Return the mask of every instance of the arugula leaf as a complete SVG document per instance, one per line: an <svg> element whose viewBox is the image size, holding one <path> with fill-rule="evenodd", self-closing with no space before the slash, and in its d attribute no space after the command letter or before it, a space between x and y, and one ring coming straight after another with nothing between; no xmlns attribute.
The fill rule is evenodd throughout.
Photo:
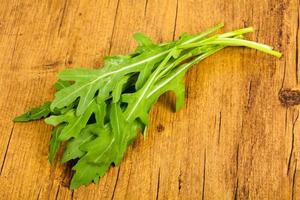
<svg viewBox="0 0 300 200"><path fill-rule="evenodd" d="M128 147L136 136L138 127L137 122L130 123L126 121L119 103L112 103L110 110L110 123L101 129L101 127L98 131L99 136L92 140L79 146L79 150L86 152L86 153L78 162L73 168L76 172L72 180L71 184L71 188L75 188L80 185L84 185L94 180L98 176L103 176L111 164L119 165ZM83 175L88 172L87 176Z"/></svg>
<svg viewBox="0 0 300 200"><path fill-rule="evenodd" d="M73 168L76 172L73 176L73 177L70 184L70 189L75 189L82 185L86 185L90 183L99 177L103 176L108 169L109 167L109 165L104 165L100 166L88 163L86 160L82 159L81 158Z"/></svg>
<svg viewBox="0 0 300 200"><path fill-rule="evenodd" d="M199 56L193 60L188 63L186 63L182 65L175 70L171 72L168 76L163 78L159 81L153 86L152 90L149 91L146 96L146 99L148 103L147 109L149 110L153 104L157 101L160 96L166 92L171 91L175 92L176 100L176 106L175 110L178 111L181 109L184 104L185 94L184 80L184 76L186 72L190 67L211 55L222 49L224 47L219 47Z"/></svg>
<svg viewBox="0 0 300 200"><path fill-rule="evenodd" d="M157 101L161 95L169 91L174 92L176 97L176 112L184 105L185 94L184 75L191 67L211 55L228 46L242 46L252 48L280 58L281 53L273 50L270 46L243 39L243 34L254 32L252 27L240 29L222 34L210 35L220 29L224 24L220 24L197 35L184 34L177 40L160 44L156 44L148 37L140 33L134 34L134 38L137 42L138 46L133 53L126 55L109 56L104 58L104 66L99 69L90 69L84 68L66 69L59 73L59 79L54 86L57 90L54 100L17 117L13 121L28 121L47 117L44 121L54 127L50 141L49 160L51 164L54 159L61 142L65 142L66 146L61 160L63 163L73 160L77 161L73 168L75 172L69 188L74 189L92 182L97 183L111 165L119 165L123 158L129 146L137 136L139 129L145 136L146 134L150 109Z"/></svg>
<svg viewBox="0 0 300 200"><path fill-rule="evenodd" d="M95 101L91 101L89 106L85 113L79 116L76 116L74 110L71 110L65 114L59 115L53 115L46 119L45 120L46 123L51 125L56 126L62 123L67 123L67 125L61 130L61 134L59 136L59 140L64 141L65 141L73 137L77 137L80 133L80 132L87 124L92 114L95 114L97 122L100 124L104 122L103 121L105 116L105 109L106 105L104 104L99 104Z"/></svg>
<svg viewBox="0 0 300 200"><path fill-rule="evenodd" d="M14 118L13 122L23 122L35 120L40 119L46 117L51 113L50 106L51 102L45 102L42 106L34 108L31 110L25 113Z"/></svg>
<svg viewBox="0 0 300 200"><path fill-rule="evenodd" d="M51 164L52 164L55 158L55 156L58 150L60 145L60 141L58 139L62 129L63 129L63 125L61 125L59 126L54 128L51 135L50 145L49 150L49 154L48 159Z"/></svg>
<svg viewBox="0 0 300 200"><path fill-rule="evenodd" d="M34 108L27 112L14 118L13 122L24 122L41 119L46 117L54 113L61 113L65 111L74 106L75 105L68 105L67 108L57 109L56 110L52 112L50 108L51 103L49 100L42 105L38 107ZM68 81L66 81L58 80L54 85L54 86L58 91L71 85Z"/></svg>
<svg viewBox="0 0 300 200"><path fill-rule="evenodd" d="M54 86L56 89L58 91L65 88L70 86L71 85L70 82L61 80L58 80L54 85Z"/></svg>
<svg viewBox="0 0 300 200"><path fill-rule="evenodd" d="M138 32L133 35L133 37L136 41L138 43L138 47L136 49L134 53L136 54L140 54L144 52L151 51L152 51L158 47L160 46L158 45L153 43L153 41L148 37L143 34ZM170 46L170 43L169 44Z"/></svg>
<svg viewBox="0 0 300 200"><path fill-rule="evenodd" d="M75 83L69 87L63 89L57 92L53 101L50 108L53 110L56 108L60 108L64 107L73 102L78 98L80 99L76 112L76 115L81 115L87 108L87 107L92 100L97 91L100 89L104 91L101 96L97 98L97 101L101 101L105 100L109 97L109 93L114 89L117 81L127 74L141 72L146 64L150 62L153 63L158 63L172 50L175 45L182 44L188 44L199 40L205 37L209 34L217 30L223 26L223 23L213 28L196 36L190 37L185 37L177 42L171 42L170 45L166 45L160 46L154 45L152 51L146 51L139 55L131 58L129 62L128 59L118 58L119 62L118 65L107 65L103 68L90 71L89 69L83 69L65 70L59 74L59 78L64 81L74 81ZM144 41L139 44L145 44L145 39L138 39L138 41ZM145 46L148 46L147 42Z"/></svg>
<svg viewBox="0 0 300 200"><path fill-rule="evenodd" d="M143 55L132 58L132 62L130 64L126 64L122 66L111 66L99 69L100 70L93 70L93 72L84 74L78 73L73 74L70 70L65 70L64 72L60 73L59 77L61 80L74 81L76 82L69 87L63 89L59 91L55 94L55 98L51 105L51 109L64 107L76 100L78 98L80 98L76 113L77 115L81 115L87 108L89 104L93 99L97 91L101 88L106 93L98 93L102 96L97 100L104 100L108 97L110 92L114 89L114 86L119 79L123 76L130 73L138 71L143 68L143 64L155 60L159 62L166 53L166 51L160 51L152 53L152 52L148 55L150 53L147 52Z"/></svg>
<svg viewBox="0 0 300 200"><path fill-rule="evenodd" d="M86 153L80 149L81 146L95 139L96 138L95 131L99 125L95 124L91 124L89 125L88 125L80 132L79 136L70 140L67 145L63 155L62 158L62 163L64 163L73 159L76 159L81 157Z"/></svg>

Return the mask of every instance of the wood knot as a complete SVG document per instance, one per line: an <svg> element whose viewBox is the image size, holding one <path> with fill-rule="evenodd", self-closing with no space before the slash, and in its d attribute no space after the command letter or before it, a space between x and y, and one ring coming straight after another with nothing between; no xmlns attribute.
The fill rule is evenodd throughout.
<svg viewBox="0 0 300 200"><path fill-rule="evenodd" d="M156 128L158 132L161 132L165 130L165 127L161 124L159 123Z"/></svg>
<svg viewBox="0 0 300 200"><path fill-rule="evenodd" d="M278 95L279 95L279 99L282 105L286 106L287 107L296 105L300 104L300 92L299 90L285 89L283 90L281 90Z"/></svg>
<svg viewBox="0 0 300 200"><path fill-rule="evenodd" d="M73 61L71 59L67 61L68 66L69 65L73 64Z"/></svg>

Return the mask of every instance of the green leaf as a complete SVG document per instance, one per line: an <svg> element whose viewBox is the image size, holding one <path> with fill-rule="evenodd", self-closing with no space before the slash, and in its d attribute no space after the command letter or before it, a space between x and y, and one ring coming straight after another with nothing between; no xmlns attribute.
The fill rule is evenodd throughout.
<svg viewBox="0 0 300 200"><path fill-rule="evenodd" d="M110 110L110 124L106 124L106 128L99 129L99 136L92 141L81 146L82 150L87 152L84 158L90 162L95 164L99 163L113 163L118 164L123 156L126 149L128 145L136 135L136 131L137 127L135 122L131 123L127 122L119 105L119 103L112 103Z"/></svg>
<svg viewBox="0 0 300 200"><path fill-rule="evenodd" d="M50 107L51 102L45 102L42 106L34 108L31 110L21 115L16 117L13 121L16 122L23 122L35 120L47 117L50 113L51 112Z"/></svg>
<svg viewBox="0 0 300 200"><path fill-rule="evenodd" d="M136 40L139 46L149 46L154 45L153 41L151 40L152 39L142 33L138 32L133 34L133 38Z"/></svg>
<svg viewBox="0 0 300 200"><path fill-rule="evenodd" d="M157 48L159 48L159 46L153 43L151 39L143 34L138 32L133 35L133 37L136 41L138 43L138 47L136 48L135 53L142 53L148 51L152 51L156 49Z"/></svg>
<svg viewBox="0 0 300 200"><path fill-rule="evenodd" d="M73 168L76 172L73 177L70 184L70 189L75 189L82 185L86 185L90 183L94 180L98 178L99 176L103 176L108 169L110 165L104 165L100 166L93 164L88 163L86 160L82 159L77 162L77 163Z"/></svg>
<svg viewBox="0 0 300 200"><path fill-rule="evenodd" d="M108 124L104 127L98 130L98 136L92 140L80 146L79 148L82 152L86 152L86 153L75 166L74 169L76 172L71 182L72 188L87 184L94 180L98 180L98 177L104 175L110 165L113 163L117 165L121 162L128 147L136 136L137 132L138 125L136 122L130 123L126 121L119 103L112 103L110 110L110 124ZM86 176L82 175L85 173L89 174ZM86 170L89 169L89 172Z"/></svg>
<svg viewBox="0 0 300 200"><path fill-rule="evenodd" d="M63 125L61 125L56 127L55 127L52 132L51 137L49 151L48 159L51 164L52 164L55 158L55 156L58 150L60 145L59 136L63 128Z"/></svg>
<svg viewBox="0 0 300 200"><path fill-rule="evenodd" d="M73 104L68 105L66 108L58 109L54 109L56 110L52 112L50 108L51 102L49 101L38 107L34 108L27 112L19 116L15 117L14 122L23 122L41 119L46 117L50 115L51 114L63 113L65 112L74 106ZM67 87L71 85L68 81L65 81L59 80L55 83L54 87L58 90L60 90Z"/></svg>
<svg viewBox="0 0 300 200"><path fill-rule="evenodd" d="M137 134L137 130L138 126L137 122L129 122L126 120L122 110L118 102L111 105L110 118L110 122L112 129L113 134L116 139L117 149L118 154L117 155L115 159L113 160L114 164L118 165L123 158L124 155L127 149L129 144L133 141Z"/></svg>
<svg viewBox="0 0 300 200"><path fill-rule="evenodd" d="M173 48L165 58L159 65L155 70L149 77L146 82L141 89L134 93L122 95L122 102L128 103L128 107L127 107L125 112L126 120L131 122L139 118L144 124L148 124L148 118L149 106L147 106L147 99L145 98L147 94L151 89L157 80L159 75L163 70L171 59L172 57L176 59L179 55L181 51L176 48Z"/></svg>
<svg viewBox="0 0 300 200"><path fill-rule="evenodd" d="M54 85L54 86L56 89L58 91L65 88L70 86L71 85L69 81L58 80Z"/></svg>
<svg viewBox="0 0 300 200"><path fill-rule="evenodd" d="M86 153L80 149L81 146L91 141L96 137L94 133L95 133L95 128L96 130L99 125L97 124L92 124L88 125L80 132L79 136L70 140L67 145L63 155L62 158L62 163L64 163L73 159L79 158L83 156Z"/></svg>
<svg viewBox="0 0 300 200"><path fill-rule="evenodd" d="M62 123L68 124L64 127L59 136L59 140L64 141L69 139L73 137L78 137L81 130L87 125L88 121L93 113L95 114L97 122L102 125L104 120L105 114L105 109L106 105L104 103L100 104L95 101L92 101L88 107L88 108L84 114L76 117L74 109L62 115L56 115L58 116L53 115L45 120L46 123L51 125L56 126Z"/></svg>
<svg viewBox="0 0 300 200"><path fill-rule="evenodd" d="M117 82L115 87L113 91L112 90L113 103L119 102L120 96L121 98L122 91L123 91L125 87L127 82L128 82L129 78L129 76L125 76L123 77Z"/></svg>
<svg viewBox="0 0 300 200"><path fill-rule="evenodd" d="M180 66L170 73L165 77L157 82L149 92L148 92L146 97L148 104L146 108L147 109L151 108L152 105L157 101L160 96L166 92L171 91L175 92L176 100L176 111L180 110L184 104L185 93L184 80L184 76L188 69L195 64L196 64L204 59L209 56L217 52L223 48L224 47L218 47L198 56L193 60Z"/></svg>
<svg viewBox="0 0 300 200"><path fill-rule="evenodd" d="M50 108L53 110L56 108L60 109L70 104L79 98L79 103L76 110L76 115L78 116L84 113L90 103L93 99L96 93L101 87L101 92L99 92L100 97L97 98L97 101L105 101L110 96L110 92L112 92L118 80L122 79L123 76L130 74L138 73L142 71L149 62L153 63L157 63L163 60L165 56L169 54L174 49L174 45L179 45L175 42L169 45L159 46L153 46L150 51L146 51L141 54L130 59L119 59L120 63L116 64L108 64L103 68L94 70L90 69L67 69L59 74L59 78L64 81L74 81L75 83L68 87L61 90L56 93L53 101ZM207 33L192 37L187 40L181 40L182 44L188 44L192 42L196 41L206 36L211 32L207 32ZM172 53L175 58L177 52L178 54L178 49ZM114 62L105 61L109 63L113 63Z"/></svg>
<svg viewBox="0 0 300 200"><path fill-rule="evenodd" d="M155 64L156 63L150 62L146 64L143 70L141 70L141 71L136 82L135 86L136 90L138 90L142 88L146 81L147 81L153 70Z"/></svg>
<svg viewBox="0 0 300 200"><path fill-rule="evenodd" d="M86 73L81 74L83 70L65 70L58 75L61 80L74 81L74 84L57 92L53 101L51 105L51 109L60 108L64 107L75 101L78 98L80 98L78 106L76 112L77 116L83 114L94 97L97 91L101 88L101 90L106 92L100 92L101 96L101 100L105 100L109 95L109 94L115 87L115 85L120 78L127 74L140 71L147 62L155 60L160 61L167 52L167 51L160 50L160 51L150 53L146 52L145 55L142 55L132 58L131 62L128 64L114 66L110 66L96 70L91 73L86 72Z"/></svg>

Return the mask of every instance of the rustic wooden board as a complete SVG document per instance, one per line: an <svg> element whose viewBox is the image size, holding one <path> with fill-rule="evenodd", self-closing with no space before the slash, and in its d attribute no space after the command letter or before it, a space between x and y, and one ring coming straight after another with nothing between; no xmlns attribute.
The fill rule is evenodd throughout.
<svg viewBox="0 0 300 200"><path fill-rule="evenodd" d="M300 199L300 141L299 106L286 107L281 105L278 99L278 92L287 88L300 89L298 82L299 30L299 0L220 0L212 1L190 0L92 0L78 0L20 1L2 0L0 6L0 195L0 199L175 199ZM248 49L238 48L229 48L207 59L189 71L186 80L186 101L184 109L177 113L173 113L170 108L175 98L170 94L163 96L151 112L151 124L146 140L141 135L130 148L121 166L111 168L98 185L93 184L74 191L68 189L71 172L70 166L62 166L57 160L55 166L50 166L47 157L50 128L41 121L23 124L11 122L13 117L32 107L52 98L54 92L52 85L56 79L57 72L66 67L84 66L93 68L101 66L103 55L128 53L136 46L132 38L132 32L144 32L159 42L175 39L183 32L196 33L220 22L225 22L227 30L251 25L257 30L255 34L249 35L250 39L272 45L284 53L284 57L280 60Z"/></svg>

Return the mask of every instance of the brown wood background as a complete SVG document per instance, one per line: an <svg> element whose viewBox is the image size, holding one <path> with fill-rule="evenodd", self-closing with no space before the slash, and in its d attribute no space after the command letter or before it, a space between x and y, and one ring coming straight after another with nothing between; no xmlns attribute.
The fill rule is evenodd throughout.
<svg viewBox="0 0 300 200"><path fill-rule="evenodd" d="M284 107L279 103L278 94L281 89L292 88L300 88L298 81L299 0L140 0L53 0L43 1L1 0L0 7L0 199L130 199L261 199L300 199L300 135L299 106ZM151 123L148 138L139 137L130 149L121 165L110 169L106 176L102 178L98 185L93 184L74 191L68 190L68 184L71 174L70 166L62 166L58 161L51 167L47 161L48 143L50 136L50 128L41 121L29 123L12 123L14 116L53 97L54 90L52 86L56 79L56 73L66 67L84 66L89 67L101 67L103 55L112 54L126 54L136 47L131 35L137 31L144 32L159 42L175 39L183 32L197 33L220 22L226 22L225 31L252 25L257 30L247 38L272 45L284 53L284 58L278 59L252 50L241 48L229 48L207 59L189 71L186 80L187 95L185 107L178 113L172 113L168 105L175 100L170 94L162 97L151 113Z"/></svg>

